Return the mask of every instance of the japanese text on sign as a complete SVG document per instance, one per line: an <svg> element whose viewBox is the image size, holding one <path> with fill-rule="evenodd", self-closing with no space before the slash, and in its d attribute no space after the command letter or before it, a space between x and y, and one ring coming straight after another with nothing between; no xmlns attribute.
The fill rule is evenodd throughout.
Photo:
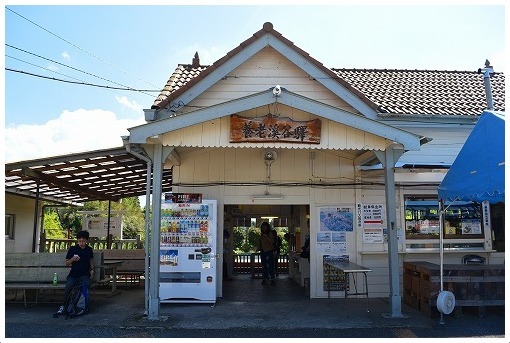
<svg viewBox="0 0 510 343"><path fill-rule="evenodd" d="M270 141L304 143L309 143L320 144L321 122L319 119L307 121L295 121L290 118L284 117L277 117L270 114L263 117L246 118L233 114L230 118L230 142L265 142Z"/></svg>
<svg viewBox="0 0 510 343"><path fill-rule="evenodd" d="M384 219L385 213L384 208L384 204L362 204L363 227L381 227L384 223Z"/></svg>

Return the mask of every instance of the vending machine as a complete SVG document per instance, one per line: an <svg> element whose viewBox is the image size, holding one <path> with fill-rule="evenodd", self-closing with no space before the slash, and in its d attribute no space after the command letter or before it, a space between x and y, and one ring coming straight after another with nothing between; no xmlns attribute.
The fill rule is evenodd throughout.
<svg viewBox="0 0 510 343"><path fill-rule="evenodd" d="M200 202L182 202L174 203L175 198L166 196L162 205L161 218L160 253L160 302L165 303L216 303L217 266L218 254L216 246L217 220L217 200L200 200Z"/></svg>

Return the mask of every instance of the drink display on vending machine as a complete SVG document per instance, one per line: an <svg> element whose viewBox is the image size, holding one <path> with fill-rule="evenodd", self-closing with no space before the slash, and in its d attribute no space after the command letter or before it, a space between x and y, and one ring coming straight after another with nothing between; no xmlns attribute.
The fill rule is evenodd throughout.
<svg viewBox="0 0 510 343"><path fill-rule="evenodd" d="M215 303L216 299L217 255L216 243L217 221L216 217L217 211L217 200L204 200L199 203L172 203L166 202L162 204L161 215L160 258L160 302L165 303Z"/></svg>

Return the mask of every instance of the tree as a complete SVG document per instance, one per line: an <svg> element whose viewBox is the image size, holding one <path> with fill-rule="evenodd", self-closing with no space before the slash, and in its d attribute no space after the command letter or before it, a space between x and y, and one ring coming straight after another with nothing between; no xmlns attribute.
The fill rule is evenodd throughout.
<svg viewBox="0 0 510 343"><path fill-rule="evenodd" d="M50 207L45 210L44 227L47 234L47 238L63 238L67 237L67 231L70 231L72 237L76 237L77 233L82 230L83 226L82 214L79 211L104 211L106 214L108 210L108 201L91 201L86 203L85 202L83 207L66 207L54 208ZM140 206L139 197L130 197L117 202L111 202L111 211L123 211L123 238L128 239L134 239L141 235L142 241L145 237L145 220L144 213Z"/></svg>
<svg viewBox="0 0 510 343"><path fill-rule="evenodd" d="M74 237L82 228L82 221L81 216L77 213L78 209L77 207L66 207L64 208L59 208L55 209L57 215L60 223L61 227L66 233L68 229Z"/></svg>
<svg viewBox="0 0 510 343"><path fill-rule="evenodd" d="M143 209L140 208L140 202L138 197L128 197L130 198L125 198L118 202L111 202L111 211L122 211L123 213L122 217L123 221L123 238L128 239L134 239L140 236L144 239L145 237L145 219ZM103 211L107 214L108 208L108 201L92 201L84 204L83 211Z"/></svg>
<svg viewBox="0 0 510 343"><path fill-rule="evenodd" d="M233 227L233 247L234 253L244 253L255 252L257 251L258 243L260 236L260 229L256 227Z"/></svg>
<svg viewBox="0 0 510 343"><path fill-rule="evenodd" d="M53 239L58 239L67 238L67 234L63 229L59 220L58 214L54 208L47 208L44 217L44 229L46 234L46 238Z"/></svg>

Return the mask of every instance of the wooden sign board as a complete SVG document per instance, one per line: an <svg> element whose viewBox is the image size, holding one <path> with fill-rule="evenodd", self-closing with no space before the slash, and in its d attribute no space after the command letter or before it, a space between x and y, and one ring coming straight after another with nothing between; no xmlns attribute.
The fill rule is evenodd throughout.
<svg viewBox="0 0 510 343"><path fill-rule="evenodd" d="M234 114L230 117L230 143L249 142L286 142L295 143L320 144L321 128L321 123L320 119L316 119L308 121L295 121L287 117L274 116L270 114L262 117L247 118Z"/></svg>

